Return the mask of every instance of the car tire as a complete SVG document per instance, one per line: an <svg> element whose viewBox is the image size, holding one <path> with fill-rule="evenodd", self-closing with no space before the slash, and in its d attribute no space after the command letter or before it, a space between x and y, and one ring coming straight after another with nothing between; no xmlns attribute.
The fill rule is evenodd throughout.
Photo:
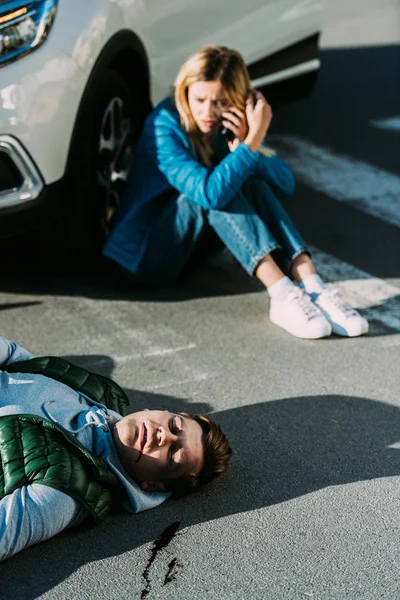
<svg viewBox="0 0 400 600"><path fill-rule="evenodd" d="M74 130L65 177L65 212L63 221L61 238L62 242L61 254L70 262L74 260L86 265L88 262L100 260L102 247L109 232L110 222L119 202L126 178L133 146L143 122L144 112L142 107L147 105L141 98L141 104L136 101L132 90L122 75L108 68L91 86L82 103Z"/></svg>

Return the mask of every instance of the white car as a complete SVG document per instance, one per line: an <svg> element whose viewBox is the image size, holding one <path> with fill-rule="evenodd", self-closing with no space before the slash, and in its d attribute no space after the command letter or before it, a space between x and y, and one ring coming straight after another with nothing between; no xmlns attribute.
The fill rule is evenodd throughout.
<svg viewBox="0 0 400 600"><path fill-rule="evenodd" d="M269 100L277 90L277 102L285 101L286 88L280 84L290 81L309 88L319 68L318 40L322 25L322 2L314 0L160 0L0 0L0 238L39 228L56 232L64 247L77 253L99 247L107 233L108 223L120 198L134 141L150 108L169 93L178 69L191 53L207 43L231 46L240 51L246 60L255 87L269 86Z"/></svg>

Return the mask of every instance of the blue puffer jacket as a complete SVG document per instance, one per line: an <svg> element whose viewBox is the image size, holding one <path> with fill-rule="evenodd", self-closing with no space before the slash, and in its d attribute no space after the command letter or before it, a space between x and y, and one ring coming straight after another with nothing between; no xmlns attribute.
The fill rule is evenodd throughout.
<svg viewBox="0 0 400 600"><path fill-rule="evenodd" d="M160 103L147 118L135 150L124 197L112 232L103 250L104 255L117 262L126 269L135 273L145 252L151 227L163 209L163 204L159 197L166 192L176 190L177 195L184 194L192 201L207 210L224 209L239 191L249 176L256 175L261 177L274 188L279 198L291 195L294 190L294 178L288 166L273 151L269 157L259 152L255 153L242 142L234 152L230 152L225 142L225 151L221 153L222 158L216 166L206 168L194 156L188 136L180 124L178 112L173 106L171 99L167 98Z"/></svg>

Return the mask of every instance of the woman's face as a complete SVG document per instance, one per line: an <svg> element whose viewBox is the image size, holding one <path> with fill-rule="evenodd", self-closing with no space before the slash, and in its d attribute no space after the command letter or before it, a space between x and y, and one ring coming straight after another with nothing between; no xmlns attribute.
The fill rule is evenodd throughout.
<svg viewBox="0 0 400 600"><path fill-rule="evenodd" d="M220 125L222 118L222 112L226 111L230 106L225 94L224 86L218 81L199 81L190 85L188 91L188 103L194 120L201 132L206 133Z"/></svg>
<svg viewBox="0 0 400 600"><path fill-rule="evenodd" d="M193 419L168 411L146 410L130 414L116 423L113 432L118 453L122 464L131 477L142 483L142 488L150 491L163 490L163 484L166 480L175 479L187 474L198 474L203 466L204 455L202 439L202 427Z"/></svg>

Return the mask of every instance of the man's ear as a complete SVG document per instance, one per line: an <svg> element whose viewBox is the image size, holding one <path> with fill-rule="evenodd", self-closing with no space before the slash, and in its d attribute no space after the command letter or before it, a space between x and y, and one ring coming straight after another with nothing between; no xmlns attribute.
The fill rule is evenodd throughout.
<svg viewBox="0 0 400 600"><path fill-rule="evenodd" d="M158 481L154 482L142 481L140 485L140 486L143 491L150 492L164 492L166 491L165 487L163 483Z"/></svg>

